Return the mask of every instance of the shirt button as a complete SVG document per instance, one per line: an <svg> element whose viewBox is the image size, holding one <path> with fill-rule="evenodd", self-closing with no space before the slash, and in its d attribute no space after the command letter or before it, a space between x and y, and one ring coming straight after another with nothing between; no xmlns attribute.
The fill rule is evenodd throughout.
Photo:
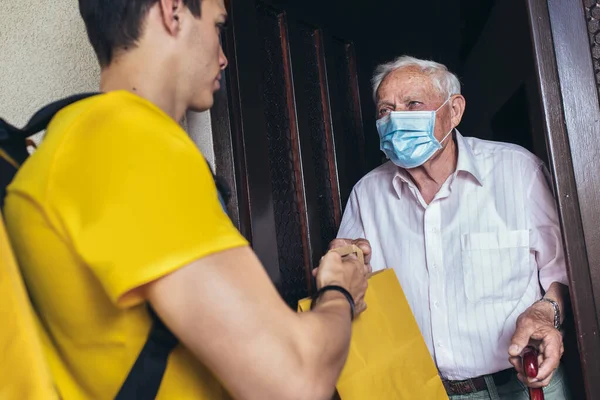
<svg viewBox="0 0 600 400"><path fill-rule="evenodd" d="M439 308L439 302L438 301L434 301L434 306L437 308Z"/></svg>

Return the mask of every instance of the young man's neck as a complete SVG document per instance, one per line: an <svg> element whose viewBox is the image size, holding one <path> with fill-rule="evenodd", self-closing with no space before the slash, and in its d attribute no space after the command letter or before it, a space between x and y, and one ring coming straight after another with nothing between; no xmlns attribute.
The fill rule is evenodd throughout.
<svg viewBox="0 0 600 400"><path fill-rule="evenodd" d="M164 73L169 70L163 63L132 57L121 57L102 69L101 75L100 88L102 92L125 90L144 98L154 104L178 122L183 118L188 105L178 97L177 83L173 78L173 74Z"/></svg>

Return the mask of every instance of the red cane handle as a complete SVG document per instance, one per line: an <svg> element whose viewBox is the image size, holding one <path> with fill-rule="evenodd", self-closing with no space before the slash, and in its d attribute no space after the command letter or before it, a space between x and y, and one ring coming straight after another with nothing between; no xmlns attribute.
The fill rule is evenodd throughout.
<svg viewBox="0 0 600 400"><path fill-rule="evenodd" d="M538 352L534 347L528 346L523 350L522 355L522 359L523 369L527 377L532 378L536 377L538 373ZM529 388L530 400L544 400L544 394L542 388Z"/></svg>

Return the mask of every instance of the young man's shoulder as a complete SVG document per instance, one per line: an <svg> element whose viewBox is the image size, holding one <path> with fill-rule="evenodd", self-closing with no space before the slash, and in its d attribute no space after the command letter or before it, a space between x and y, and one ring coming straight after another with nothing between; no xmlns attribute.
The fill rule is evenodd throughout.
<svg viewBox="0 0 600 400"><path fill-rule="evenodd" d="M70 131L84 131L89 135L98 132L105 136L109 136L114 134L123 135L140 131L153 131L159 129L180 130L180 126L171 118L154 104L143 98L127 91L115 91L90 97L69 106L60 111L49 126L49 132L59 131L68 135Z"/></svg>
<svg viewBox="0 0 600 400"><path fill-rule="evenodd" d="M38 149L21 168L9 190L26 192L31 197L45 197L50 188L107 183L117 178L125 180L123 172L127 170L131 174L143 165L168 163L177 160L184 162L191 159L199 165L202 161L199 152L180 125L152 103L140 97L124 91L102 94L84 99L64 108L57 114L48 127L46 134Z"/></svg>
<svg viewBox="0 0 600 400"><path fill-rule="evenodd" d="M64 161L86 163L95 161L103 165L109 163L116 165L137 161L147 161L160 162L161 155L170 150L181 153L182 149L186 154L196 156L197 149L182 127L163 111L148 100L127 91L116 91L92 97L76 103L60 111L48 127L47 136L40 147L41 152L47 151L47 156L51 157L61 165Z"/></svg>

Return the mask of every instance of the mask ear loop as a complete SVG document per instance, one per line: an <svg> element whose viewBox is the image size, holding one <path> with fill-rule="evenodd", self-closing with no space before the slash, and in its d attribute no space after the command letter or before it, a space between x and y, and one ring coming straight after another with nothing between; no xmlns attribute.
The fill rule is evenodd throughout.
<svg viewBox="0 0 600 400"><path fill-rule="evenodd" d="M454 128L453 128L441 139L443 140L439 141L439 142L441 146L442 144L454 130ZM444 147L442 146L442 150Z"/></svg>
<svg viewBox="0 0 600 400"><path fill-rule="evenodd" d="M440 149L437 151L445 149L444 148L444 146L442 144L454 130L454 128L452 128L439 142L440 146L441 144L441 149ZM448 103L452 96L451 94L446 101L436 110L436 113L443 107Z"/></svg>
<svg viewBox="0 0 600 400"><path fill-rule="evenodd" d="M441 104L438 108L438 109L435 110L436 113L448 103L452 96L453 95L450 95L445 102Z"/></svg>

